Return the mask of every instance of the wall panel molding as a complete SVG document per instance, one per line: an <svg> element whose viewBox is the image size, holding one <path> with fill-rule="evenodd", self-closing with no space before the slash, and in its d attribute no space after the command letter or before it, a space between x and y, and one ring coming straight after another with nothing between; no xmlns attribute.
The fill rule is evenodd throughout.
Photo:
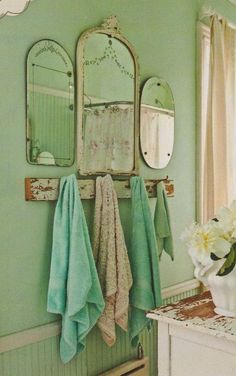
<svg viewBox="0 0 236 376"><path fill-rule="evenodd" d="M0 337L0 353L2 353L26 346L35 343L40 342L59 335L61 330L61 321L57 321L55 322L33 328L29 329L16 333L11 334L6 336ZM163 289L162 291L162 295L164 302L170 298L174 297L178 297L187 292L199 288L200 284L198 280L193 279L188 281L177 284Z"/></svg>

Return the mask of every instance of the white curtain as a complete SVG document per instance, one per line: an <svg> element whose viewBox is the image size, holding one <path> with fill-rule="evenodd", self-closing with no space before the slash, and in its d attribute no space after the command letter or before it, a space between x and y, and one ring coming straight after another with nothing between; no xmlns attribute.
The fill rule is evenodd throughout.
<svg viewBox="0 0 236 376"><path fill-rule="evenodd" d="M158 110L142 106L141 109L140 123L141 125L140 129L142 150L145 155L145 159L149 166L153 168L164 168L168 163L171 157L173 148L174 140L174 118L171 114L165 113Z"/></svg>
<svg viewBox="0 0 236 376"><path fill-rule="evenodd" d="M231 200L236 197L236 150L235 146L236 142L235 103L235 51L236 31L228 26L227 22L223 20L219 20L217 16L213 16L211 24L210 60L207 111L206 132L206 136L203 171L203 188L202 221L205 222L209 219L214 217L220 207L224 206L228 206Z"/></svg>
<svg viewBox="0 0 236 376"><path fill-rule="evenodd" d="M128 172L132 170L134 165L134 116L133 107L128 107L124 109L116 106L101 109L90 109L86 110L84 118L83 137L83 167L84 171L96 172L105 171L121 171Z"/></svg>

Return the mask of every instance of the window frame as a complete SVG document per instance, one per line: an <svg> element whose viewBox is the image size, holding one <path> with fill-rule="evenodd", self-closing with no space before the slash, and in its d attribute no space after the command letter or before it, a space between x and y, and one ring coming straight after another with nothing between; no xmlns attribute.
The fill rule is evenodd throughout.
<svg viewBox="0 0 236 376"><path fill-rule="evenodd" d="M196 147L196 165L197 169L196 180L196 213L197 221L201 223L203 222L203 159L202 161L203 156L204 144L203 145L204 133L206 124L204 121L204 115L203 104L206 99L207 91L206 83L204 80L206 73L206 68L204 64L206 57L206 43L210 43L210 27L203 23L199 21L197 24L197 125L196 138L197 142Z"/></svg>

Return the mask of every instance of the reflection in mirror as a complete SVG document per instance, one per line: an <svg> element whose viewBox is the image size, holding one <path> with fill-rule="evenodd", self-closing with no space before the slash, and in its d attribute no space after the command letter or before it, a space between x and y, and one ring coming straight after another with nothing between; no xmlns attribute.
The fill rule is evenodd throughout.
<svg viewBox="0 0 236 376"><path fill-rule="evenodd" d="M137 90L137 69L134 56L124 39L117 33L111 37L111 33L102 28L98 28L88 32L80 38L78 51L80 68L82 69L83 85L79 82L83 91L78 99L78 106L83 102L83 106L79 112L79 128L78 132L81 137L82 146L79 151L83 151L80 157L80 174L93 174L107 172L114 174L125 174L134 172L136 168L137 128L134 127L137 122L137 96L135 95Z"/></svg>
<svg viewBox="0 0 236 376"><path fill-rule="evenodd" d="M65 166L69 166L73 164L74 156L74 80L73 67L69 57L65 51L59 44L54 41L48 40L42 40L33 45L29 52L27 59L27 159L29 163L35 164Z"/></svg>
<svg viewBox="0 0 236 376"><path fill-rule="evenodd" d="M142 153L145 160L148 165L153 168L158 169L166 167L170 160L173 152L174 138L174 101L171 89L165 80L153 77L146 81L142 91L141 102L140 127L141 145Z"/></svg>

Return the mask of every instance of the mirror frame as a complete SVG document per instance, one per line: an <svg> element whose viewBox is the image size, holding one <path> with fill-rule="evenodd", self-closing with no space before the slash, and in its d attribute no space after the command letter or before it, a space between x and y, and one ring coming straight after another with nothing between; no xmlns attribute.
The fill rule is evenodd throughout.
<svg viewBox="0 0 236 376"><path fill-rule="evenodd" d="M95 27L87 30L81 34L77 44L76 58L77 80L77 101L76 99L77 107L77 163L79 174L84 176L87 175L100 175L108 173L112 175L122 175L129 176L138 174L139 148L139 103L140 97L139 93L140 89L140 79L138 59L134 48L131 44L121 33L120 27L116 16L111 16L106 18L100 27ZM129 51L134 64L134 141L134 165L132 171L126 172L119 170L114 171L112 170L98 171L100 172L92 171L83 171L81 162L83 157L83 121L84 99L84 52L86 41L92 33L105 34L118 40L126 46Z"/></svg>
<svg viewBox="0 0 236 376"><path fill-rule="evenodd" d="M76 138L75 134L76 128L76 98L75 87L76 81L74 65L68 53L62 45L53 39L46 38L38 40L32 44L28 50L26 55L25 66L25 133L26 151L25 149L26 157L26 161L31 165L39 166L56 167L71 167L75 162L75 156ZM73 80L74 85L73 106L73 110L74 114L73 116L74 120L73 127L73 156L70 165L65 165L67 166L62 165L52 164L45 164L32 162L29 157L30 153L30 138L28 137L29 133L28 116L29 107L28 100L29 102L28 83L28 61L29 55L32 49L39 43L46 41L52 42L59 46L63 50L67 57L71 65L71 69Z"/></svg>
<svg viewBox="0 0 236 376"><path fill-rule="evenodd" d="M175 140L175 105L173 93L171 88L168 82L164 79L157 76L151 76L143 82L140 98L140 146L141 152L143 159L147 166L153 169L157 170L166 168L170 162L171 159L173 155ZM172 146L170 158L168 162L165 166L161 167L156 167L151 164L150 161L148 161L144 150L142 138L142 119L141 115L142 103L142 99L144 90L147 86L151 79L156 79L161 82L161 81L165 83L171 93L173 105L173 110L162 108L159 109L163 111L163 113L169 113L173 112L174 122L173 144Z"/></svg>

